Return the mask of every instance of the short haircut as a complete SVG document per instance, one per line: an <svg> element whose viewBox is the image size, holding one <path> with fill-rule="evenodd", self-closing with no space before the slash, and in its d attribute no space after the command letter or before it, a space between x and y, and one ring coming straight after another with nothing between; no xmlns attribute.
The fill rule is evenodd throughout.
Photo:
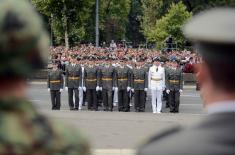
<svg viewBox="0 0 235 155"><path fill-rule="evenodd" d="M226 91L235 92L235 62L231 63L221 62L212 62L205 60L204 61L207 65L209 69L210 74L214 84L216 86L220 89L222 89Z"/></svg>

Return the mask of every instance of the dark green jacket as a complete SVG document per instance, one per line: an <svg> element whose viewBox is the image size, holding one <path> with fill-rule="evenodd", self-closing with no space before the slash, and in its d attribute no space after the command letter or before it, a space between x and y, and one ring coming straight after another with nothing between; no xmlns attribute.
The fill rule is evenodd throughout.
<svg viewBox="0 0 235 155"><path fill-rule="evenodd" d="M117 87L117 80L116 71L114 67L111 66L107 68L106 67L102 67L100 73L101 73L100 78L101 78L100 83L100 85L99 86L103 88L101 89L112 90L113 87Z"/></svg>
<svg viewBox="0 0 235 155"><path fill-rule="evenodd" d="M135 90L145 90L143 89L148 88L148 73L147 73L145 68L139 68L141 69L134 68L132 74L132 83L131 81L132 85L132 88Z"/></svg>
<svg viewBox="0 0 235 155"><path fill-rule="evenodd" d="M131 72L129 68L128 67L120 68L122 67L118 67L116 68L117 78L117 85L119 90L125 90L128 88L126 87L131 87Z"/></svg>
<svg viewBox="0 0 235 155"><path fill-rule="evenodd" d="M80 66L79 65L71 66L73 65L70 65L66 66L66 73L65 82L65 86L69 88L77 88L81 86L82 82L82 70Z"/></svg>
<svg viewBox="0 0 235 155"><path fill-rule="evenodd" d="M52 70L48 71L48 77L47 84L49 89L50 87L50 90L58 90L63 89L63 82L64 84L63 79L63 72L61 70L57 69L58 70Z"/></svg>
<svg viewBox="0 0 235 155"><path fill-rule="evenodd" d="M85 87L88 89L96 89L96 87L100 85L100 74L98 69L99 68L95 66L91 68L89 67L85 67L84 72L84 79Z"/></svg>
<svg viewBox="0 0 235 155"><path fill-rule="evenodd" d="M174 90L179 91L177 90L183 89L183 74L181 69L179 68L175 69L177 70L171 69L167 69L166 72L166 79L165 77L166 83L166 89L170 90Z"/></svg>

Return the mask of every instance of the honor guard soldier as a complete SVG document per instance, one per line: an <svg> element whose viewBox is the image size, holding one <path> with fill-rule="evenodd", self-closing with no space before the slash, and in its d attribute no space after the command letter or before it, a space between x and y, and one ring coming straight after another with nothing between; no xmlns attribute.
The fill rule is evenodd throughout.
<svg viewBox="0 0 235 155"><path fill-rule="evenodd" d="M183 91L183 74L181 68L179 68L177 60L173 60L171 68L167 70L166 75L166 91L168 95L169 93L169 102L170 112L173 113L177 113L179 112L180 96L180 95Z"/></svg>
<svg viewBox="0 0 235 155"><path fill-rule="evenodd" d="M84 79L84 74L85 66L84 62L82 62L80 58L77 58L77 65L80 65L81 69L81 77L80 75L81 81L81 86L79 88L79 110L81 110L84 103L85 103L86 97L86 89Z"/></svg>
<svg viewBox="0 0 235 155"><path fill-rule="evenodd" d="M161 67L161 63L159 58L156 58L152 61L154 61L154 63L152 67L150 67L149 72L148 79L149 77L149 88L151 89L152 97L152 107L153 113L161 113L162 107L162 97L163 91L165 88L165 72L163 67ZM157 101L157 105L156 103Z"/></svg>
<svg viewBox="0 0 235 155"><path fill-rule="evenodd" d="M118 93L118 110L121 112L129 112L130 110L129 97L129 93L131 90L131 73L129 68L125 66L124 62L121 61L119 67L116 68L117 79Z"/></svg>
<svg viewBox="0 0 235 155"><path fill-rule="evenodd" d="M203 104L209 114L203 117L203 120L192 126L187 128L177 127L162 133L162 134L154 136L150 141L139 149L137 155L153 155L157 154L162 155L233 155L235 151L235 102L235 74L234 70L235 66L235 19L234 21L235 13L235 8L217 8L208 10L198 14L187 23L183 30L186 37L194 43L195 50L200 53L203 60L201 63L195 65L196 76L201 88L201 94L203 98Z"/></svg>
<svg viewBox="0 0 235 155"><path fill-rule="evenodd" d="M104 111L113 111L113 91L118 89L117 86L117 81L116 72L114 68L110 63L106 61L105 65L101 70L101 81L99 86L102 91L102 96L104 107Z"/></svg>
<svg viewBox="0 0 235 155"><path fill-rule="evenodd" d="M47 61L49 52L49 39L39 15L35 11L35 9L29 1L15 0L1 0L0 3L0 71L0 111L1 115L0 132L0 155L75 155L89 155L91 154L88 143L80 133L58 121L54 121L47 118L38 112L33 103L27 99L27 78L31 76L38 70L45 68ZM60 77L52 80L61 80ZM34 92L38 93L39 91Z"/></svg>
<svg viewBox="0 0 235 155"><path fill-rule="evenodd" d="M86 95L88 103L88 110L93 110L97 111L98 110L97 93L99 90L100 74L98 68L95 66L94 66L92 61L89 61L88 64L89 65L85 67L84 74L84 79L86 90Z"/></svg>
<svg viewBox="0 0 235 155"><path fill-rule="evenodd" d="M52 110L60 110L61 104L61 93L63 90L63 83L64 85L63 78L63 71L59 69L58 70L58 65L55 61L53 64L53 67L51 71L49 71L48 76L48 91L50 92L52 105Z"/></svg>
<svg viewBox="0 0 235 155"><path fill-rule="evenodd" d="M72 56L70 60L70 64L66 66L65 86L65 89L68 90L68 99L70 110L78 110L79 108L79 89L81 89L82 71L80 66L76 64L77 62L76 56ZM75 105L74 107L73 95L75 95Z"/></svg>
<svg viewBox="0 0 235 155"><path fill-rule="evenodd" d="M146 69L142 66L141 62L137 62L135 68L133 68L132 78L132 92L134 92L134 97L135 111L138 112L144 112L145 110L146 97L147 93L146 93L148 89L148 73Z"/></svg>

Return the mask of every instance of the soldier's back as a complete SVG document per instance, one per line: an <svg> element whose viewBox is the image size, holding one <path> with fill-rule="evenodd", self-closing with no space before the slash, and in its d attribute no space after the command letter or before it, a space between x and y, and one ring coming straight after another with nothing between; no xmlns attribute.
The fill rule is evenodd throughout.
<svg viewBox="0 0 235 155"><path fill-rule="evenodd" d="M89 155L90 153L88 144L77 131L71 130L64 126L60 123L55 123L47 119L41 115L36 111L31 103L25 100L13 99L6 100L0 100L0 138L0 154L25 155L85 155Z"/></svg>

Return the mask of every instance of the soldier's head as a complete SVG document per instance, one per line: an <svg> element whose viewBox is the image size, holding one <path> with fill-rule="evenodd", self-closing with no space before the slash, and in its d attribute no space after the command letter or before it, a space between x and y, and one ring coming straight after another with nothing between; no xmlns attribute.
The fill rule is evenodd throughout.
<svg viewBox="0 0 235 155"><path fill-rule="evenodd" d="M177 68L179 66L178 61L179 60L172 60L172 64L171 62L172 65L170 65L174 68Z"/></svg>
<svg viewBox="0 0 235 155"><path fill-rule="evenodd" d="M159 58L154 58L153 61L153 65L156 66L160 66L161 63Z"/></svg>
<svg viewBox="0 0 235 155"><path fill-rule="evenodd" d="M220 101L229 100L235 100L235 70L234 72L235 64L235 21L231 19L233 19L235 15L235 9L230 9L223 8L219 9L214 9L203 13L196 16L185 26L184 30L185 36L193 41L197 51L200 53L203 59L203 62L195 66L196 72L196 76L201 86L201 89L205 103L209 104Z"/></svg>
<svg viewBox="0 0 235 155"><path fill-rule="evenodd" d="M58 63L55 61L53 61L52 64L52 69L54 70L58 69Z"/></svg>
<svg viewBox="0 0 235 155"><path fill-rule="evenodd" d="M25 79L32 74L36 70L45 67L45 62L47 62L48 57L49 41L48 37L44 28L41 20L38 14L34 10L32 6L27 1L11 0L1 0L0 9L0 61L1 65L0 70L0 84L2 89L5 85L11 85L16 86L15 82L26 81Z"/></svg>

